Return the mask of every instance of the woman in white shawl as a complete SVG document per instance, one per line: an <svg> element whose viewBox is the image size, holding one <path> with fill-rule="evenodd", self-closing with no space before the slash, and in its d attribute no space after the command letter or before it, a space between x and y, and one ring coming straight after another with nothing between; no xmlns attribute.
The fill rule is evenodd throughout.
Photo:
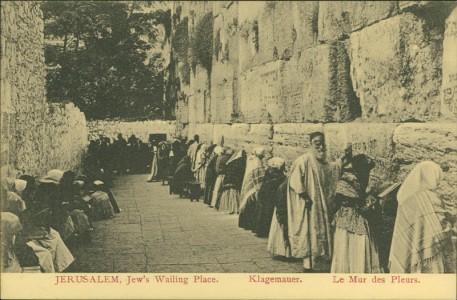
<svg viewBox="0 0 457 300"><path fill-rule="evenodd" d="M437 187L442 177L442 169L435 162L427 161L418 164L406 178L397 195L398 208L389 260L390 273L455 273L456 259L452 243L452 222L446 212L443 204L434 191Z"/></svg>

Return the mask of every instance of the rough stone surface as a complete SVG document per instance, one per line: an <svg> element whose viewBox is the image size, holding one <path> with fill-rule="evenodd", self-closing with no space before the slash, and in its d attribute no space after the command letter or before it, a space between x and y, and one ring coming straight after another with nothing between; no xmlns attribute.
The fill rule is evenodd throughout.
<svg viewBox="0 0 457 300"><path fill-rule="evenodd" d="M443 44L443 62L442 60L443 71L441 97L441 113L446 116L457 118L457 61L456 57L457 47L457 8L454 8L452 12L446 21Z"/></svg>
<svg viewBox="0 0 457 300"><path fill-rule="evenodd" d="M280 73L281 61L273 61L261 66L254 67L244 73L240 74L239 82L240 94L242 95L242 99L240 105L242 117L244 122L254 123L258 123L271 121L276 122L284 118L284 105L280 96Z"/></svg>
<svg viewBox="0 0 457 300"><path fill-rule="evenodd" d="M438 192L446 202L449 208L453 207L455 211L457 204L455 194L457 183L457 127L455 123L412 124L400 124L394 132L393 141L395 144L395 152L392 163L397 167L397 180L403 180L416 164L422 161L431 160L439 164L445 172L443 179L439 186Z"/></svg>
<svg viewBox="0 0 457 300"><path fill-rule="evenodd" d="M330 1L321 1L319 4L318 29L318 41L326 41L347 39L352 31L358 30L374 23L392 16L397 13L397 1L346 1L342 2Z"/></svg>
<svg viewBox="0 0 457 300"><path fill-rule="evenodd" d="M189 128L188 136L188 140L193 139L194 135L198 134L200 138L200 143L212 144L213 140L214 125L212 124L195 124L195 126Z"/></svg>
<svg viewBox="0 0 457 300"><path fill-rule="evenodd" d="M352 34L350 38L351 78L362 107L362 116L366 118L377 117L396 122L414 119L419 120L428 120L438 117L440 110L440 104L439 87L441 83L441 68L442 44L429 37L423 20L410 13L406 13L401 15L385 20Z"/></svg>
<svg viewBox="0 0 457 300"><path fill-rule="evenodd" d="M42 175L51 168L56 167L78 170L81 162L80 158L87 144L87 135L83 136L85 132L85 116L72 105L50 105L46 102L45 87L45 72L43 23L42 14L38 2L1 2L1 136L1 152L2 176L17 176L23 174Z"/></svg>
<svg viewBox="0 0 457 300"><path fill-rule="evenodd" d="M329 158L334 159L340 158L343 154L345 149L348 145L352 145L353 149L353 155L361 154L365 154L371 157L375 160L376 165L371 174L371 186L377 186L383 182L396 179L391 175L398 166L392 164L392 159L395 150L393 142L393 134L397 124L361 123L348 123L344 124L324 124L324 130L328 151Z"/></svg>
<svg viewBox="0 0 457 300"><path fill-rule="evenodd" d="M144 142L149 142L149 134L167 134L167 139L171 140L172 138L177 136L176 126L174 121L149 120L145 121L133 121L107 120L93 120L87 122L90 139L96 139L101 134L102 134L112 139L116 138L118 133L121 133L125 139L126 139L133 134Z"/></svg>
<svg viewBox="0 0 457 300"><path fill-rule="evenodd" d="M301 57L284 63L280 77L281 85L281 95L280 99L285 108L285 118L280 119L283 122L339 122L350 121L359 116L360 112L358 100L353 91L349 74L349 61L345 42L337 42L330 45L321 45L306 49L302 52Z"/></svg>

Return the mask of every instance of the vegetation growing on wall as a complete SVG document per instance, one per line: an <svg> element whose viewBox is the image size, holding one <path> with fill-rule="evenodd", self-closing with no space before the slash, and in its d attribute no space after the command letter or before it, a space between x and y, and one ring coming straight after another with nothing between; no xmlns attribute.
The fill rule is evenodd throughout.
<svg viewBox="0 0 457 300"><path fill-rule="evenodd" d="M195 63L199 64L205 68L209 72L211 72L212 65L213 43L213 39L211 38L213 35L213 15L211 11L205 15L197 24L195 27L195 32L194 36L191 41L192 55L194 57Z"/></svg>
<svg viewBox="0 0 457 300"><path fill-rule="evenodd" d="M157 44L158 32L156 25L169 22L165 11L157 11L144 10L151 3L143 1L129 2L107 1L46 1L41 4L45 23L45 37L46 41L45 56L47 68L46 86L48 99L53 102L73 101L89 118L126 117L141 116L156 118L162 118L164 89L163 82L164 72L163 59L160 53L151 52Z"/></svg>
<svg viewBox="0 0 457 300"><path fill-rule="evenodd" d="M179 22L174 33L174 36L172 42L172 46L178 57L181 61L187 60L188 50L189 46L188 25L188 18L186 17L180 22Z"/></svg>

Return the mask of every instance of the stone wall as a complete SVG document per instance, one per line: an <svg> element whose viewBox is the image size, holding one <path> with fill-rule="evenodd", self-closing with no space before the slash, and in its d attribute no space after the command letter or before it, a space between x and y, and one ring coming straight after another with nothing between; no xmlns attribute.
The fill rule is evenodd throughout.
<svg viewBox="0 0 457 300"><path fill-rule="evenodd" d="M175 137L179 137L179 132L177 132L176 126L174 121L149 120L143 121L133 121L111 120L92 120L87 122L87 126L90 139L97 139L101 133L102 134L108 137L112 140L117 137L117 133L121 133L125 139L126 139L133 134L144 142L149 142L149 134L167 134L167 138L170 140Z"/></svg>
<svg viewBox="0 0 457 300"><path fill-rule="evenodd" d="M85 117L79 110L72 105L50 105L46 102L45 87L45 72L43 22L39 2L5 2L1 2L1 154L1 176L16 176L22 174L42 175L51 168L71 169L78 170L81 163L81 156L87 144L87 135L85 131Z"/></svg>
<svg viewBox="0 0 457 300"><path fill-rule="evenodd" d="M184 15L192 15L195 23L212 5L213 17L213 60L211 73L207 76L198 70L181 90L184 101L177 108L177 127L185 129L181 133L191 138L195 134L200 134L203 141L244 148L249 151L259 145L265 146L270 155L283 156L289 164L309 146L308 133L319 130L326 134L329 156L334 160L350 142L355 154L364 153L374 156L377 166L373 172L372 187L383 181L402 181L416 163L425 160L434 160L445 170L445 179L439 190L445 200L452 205L456 203L453 195L457 182L456 164L457 158L456 144L457 102L455 85L457 81L456 36L457 3L437 1L235 1L212 2L196 5L191 2L175 2L175 8L180 6ZM200 97L196 91L206 96L203 105Z"/></svg>

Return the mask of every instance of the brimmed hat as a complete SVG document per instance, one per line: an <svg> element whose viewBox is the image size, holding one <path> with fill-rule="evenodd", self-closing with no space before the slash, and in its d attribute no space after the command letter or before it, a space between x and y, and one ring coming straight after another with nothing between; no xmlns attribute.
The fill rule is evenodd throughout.
<svg viewBox="0 0 457 300"><path fill-rule="evenodd" d="M60 180L63 176L64 172L62 170L54 169L49 171L48 171L47 175L39 179L39 182L44 183L50 183L59 184Z"/></svg>

